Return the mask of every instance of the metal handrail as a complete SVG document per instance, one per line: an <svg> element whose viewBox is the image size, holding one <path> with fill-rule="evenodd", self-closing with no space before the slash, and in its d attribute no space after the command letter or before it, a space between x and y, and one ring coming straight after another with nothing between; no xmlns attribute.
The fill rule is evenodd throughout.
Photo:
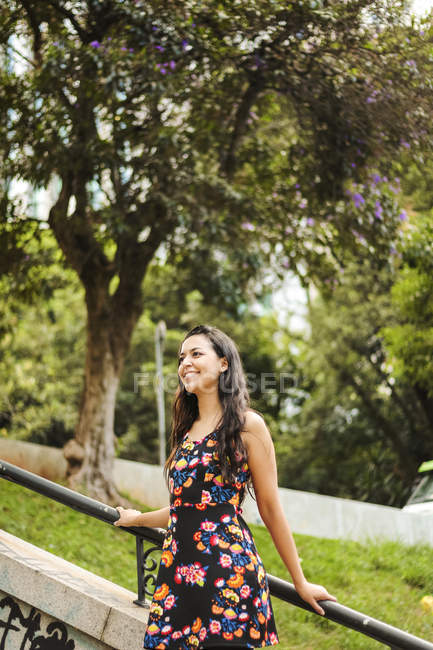
<svg viewBox="0 0 433 650"><path fill-rule="evenodd" d="M0 459L0 477L25 487L59 502L75 510L113 525L119 517L118 511L112 507L41 477ZM366 635L395 650L433 650L433 644L390 625L333 601L320 601L325 613L325 618ZM162 547L164 533L162 529L143 527L119 527L119 530L129 532L137 538L138 599L134 602L141 606L145 605L146 584L150 577L143 577L143 571L147 569L153 570L157 567L154 561L151 567L146 567L147 554ZM292 584L267 573L271 595L313 613L318 613L299 596ZM143 539L157 545L143 553Z"/></svg>

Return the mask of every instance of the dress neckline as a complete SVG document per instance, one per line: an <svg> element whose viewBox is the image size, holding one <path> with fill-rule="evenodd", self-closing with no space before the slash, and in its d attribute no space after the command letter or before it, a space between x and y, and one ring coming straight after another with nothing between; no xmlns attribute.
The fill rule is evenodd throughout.
<svg viewBox="0 0 433 650"><path fill-rule="evenodd" d="M196 440L191 438L190 439L189 432L187 432L185 437L190 441L194 443L195 444L197 444L201 442L209 436L215 432L215 429L207 434L206 434L199 439Z"/></svg>

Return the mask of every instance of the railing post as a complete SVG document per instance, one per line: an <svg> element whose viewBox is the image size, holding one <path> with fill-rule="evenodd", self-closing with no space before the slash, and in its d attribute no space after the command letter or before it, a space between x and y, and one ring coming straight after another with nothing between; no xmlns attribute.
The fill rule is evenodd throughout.
<svg viewBox="0 0 433 650"><path fill-rule="evenodd" d="M145 552L143 549L143 543L144 539L140 536L136 536L136 552L137 574L137 599L132 602L142 607L149 607L149 603L146 599L146 595L151 596L153 595L153 590L149 590L147 586L149 582L154 588L156 584L156 577L155 572L158 566L158 562L154 558L150 557L150 554L156 551L161 552L161 546L151 546Z"/></svg>
<svg viewBox="0 0 433 650"><path fill-rule="evenodd" d="M137 575L137 599L133 601L136 604L143 607L148 607L148 604L145 599L144 571L143 544L143 538L136 536L136 553Z"/></svg>

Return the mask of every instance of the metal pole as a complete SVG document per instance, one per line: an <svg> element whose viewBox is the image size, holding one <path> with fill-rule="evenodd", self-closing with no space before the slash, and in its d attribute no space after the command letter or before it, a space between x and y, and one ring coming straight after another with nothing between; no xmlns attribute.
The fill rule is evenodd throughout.
<svg viewBox="0 0 433 650"><path fill-rule="evenodd" d="M156 380L155 387L157 400L158 420L159 454L159 464L163 466L166 458L165 449L165 418L164 395L163 366L163 351L166 332L166 326L164 321L159 321L155 331L155 344L156 366Z"/></svg>

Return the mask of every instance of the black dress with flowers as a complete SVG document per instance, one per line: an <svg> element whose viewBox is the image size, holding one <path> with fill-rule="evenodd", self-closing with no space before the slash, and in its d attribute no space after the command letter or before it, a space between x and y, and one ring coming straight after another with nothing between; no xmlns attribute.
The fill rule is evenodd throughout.
<svg viewBox="0 0 433 650"><path fill-rule="evenodd" d="M250 472L246 462L240 467L235 484L223 484L219 459L216 450L216 432L212 432L197 442L185 436L176 453L169 471L170 516L144 641L144 648L162 650L182 650L203 648L239 647L252 648L276 645L278 641L265 570L255 547L251 532L241 516L240 506Z"/></svg>

